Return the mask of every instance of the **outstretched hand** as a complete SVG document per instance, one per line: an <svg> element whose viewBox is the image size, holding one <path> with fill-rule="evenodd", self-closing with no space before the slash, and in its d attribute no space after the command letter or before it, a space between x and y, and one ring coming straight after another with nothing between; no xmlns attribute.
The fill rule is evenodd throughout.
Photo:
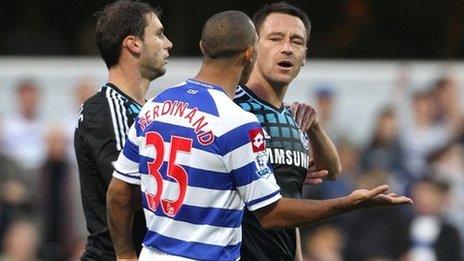
<svg viewBox="0 0 464 261"><path fill-rule="evenodd" d="M414 202L410 198L403 196L398 196L394 193L384 194L390 187L387 185L380 185L375 188L370 190L366 189L359 189L352 192L349 197L352 201L353 205L360 208L374 207L379 206L402 205L412 204Z"/></svg>
<svg viewBox="0 0 464 261"><path fill-rule="evenodd" d="M316 110L312 107L305 103L301 103L295 102L290 105L290 110L291 110L300 129L305 132L311 128L317 121L316 114L317 116Z"/></svg>

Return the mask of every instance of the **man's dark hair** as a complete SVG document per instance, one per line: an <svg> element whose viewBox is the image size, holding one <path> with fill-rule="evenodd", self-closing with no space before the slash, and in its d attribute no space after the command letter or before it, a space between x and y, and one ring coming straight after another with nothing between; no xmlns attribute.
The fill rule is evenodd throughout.
<svg viewBox="0 0 464 261"><path fill-rule="evenodd" d="M229 58L240 53L250 46L253 46L256 40L256 32L249 17L243 12L233 10L219 13L214 15L208 19L203 28L201 38L202 45L206 56L213 59Z"/></svg>
<svg viewBox="0 0 464 261"><path fill-rule="evenodd" d="M277 3L273 3L265 6L255 13L252 20L255 26L257 32L259 35L262 24L265 20L270 14L275 13L287 14L293 16L298 17L303 23L305 27L306 31L306 44L308 44L311 27L311 24L308 15L299 8L289 4L285 2L281 2Z"/></svg>
<svg viewBox="0 0 464 261"><path fill-rule="evenodd" d="M125 0L121 0L107 5L102 11L97 13L98 19L96 27L96 42L101 55L107 67L110 68L118 63L121 52L121 45L124 38L130 35L136 36L143 40L144 30L148 22L147 17L151 12L159 16L159 11L147 4L142 2Z"/></svg>

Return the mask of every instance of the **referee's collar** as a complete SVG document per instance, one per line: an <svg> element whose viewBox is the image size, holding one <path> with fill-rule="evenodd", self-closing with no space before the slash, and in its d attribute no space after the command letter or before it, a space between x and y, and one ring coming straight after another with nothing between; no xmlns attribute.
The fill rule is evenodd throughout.
<svg viewBox="0 0 464 261"><path fill-rule="evenodd" d="M141 107L143 106L137 102L137 101L133 99L121 90L115 85L113 83L107 82L105 85L105 86L113 89L119 93L119 94L128 99L134 103L140 106Z"/></svg>

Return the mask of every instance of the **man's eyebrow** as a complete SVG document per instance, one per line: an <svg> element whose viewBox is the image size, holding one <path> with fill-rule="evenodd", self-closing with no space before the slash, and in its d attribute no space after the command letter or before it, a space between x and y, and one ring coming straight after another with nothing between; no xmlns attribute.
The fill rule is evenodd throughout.
<svg viewBox="0 0 464 261"><path fill-rule="evenodd" d="M285 34L282 32L270 32L272 33L268 33L267 36L282 36Z"/></svg>
<svg viewBox="0 0 464 261"><path fill-rule="evenodd" d="M296 33L293 33L290 37L293 39L297 38L300 39L304 40L306 38L304 36Z"/></svg>

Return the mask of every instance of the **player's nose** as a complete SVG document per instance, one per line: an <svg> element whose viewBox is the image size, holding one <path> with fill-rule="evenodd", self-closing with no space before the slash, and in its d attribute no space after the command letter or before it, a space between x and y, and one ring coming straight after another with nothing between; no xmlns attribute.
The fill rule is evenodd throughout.
<svg viewBox="0 0 464 261"><path fill-rule="evenodd" d="M165 40L165 49L170 50L172 49L173 45L171 41L166 37Z"/></svg>

